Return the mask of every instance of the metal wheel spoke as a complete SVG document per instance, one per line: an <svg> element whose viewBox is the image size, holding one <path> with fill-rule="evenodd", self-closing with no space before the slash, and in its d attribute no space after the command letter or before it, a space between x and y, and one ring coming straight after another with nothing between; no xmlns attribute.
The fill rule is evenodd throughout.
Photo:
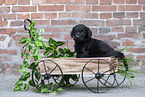
<svg viewBox="0 0 145 97"><path fill-rule="evenodd" d="M110 74L105 82L105 85L106 83L110 77Z"/></svg>
<svg viewBox="0 0 145 97"><path fill-rule="evenodd" d="M58 81L62 81L61 80L53 78Z"/></svg>
<svg viewBox="0 0 145 97"><path fill-rule="evenodd" d="M48 80L48 85L49 83L49 78Z"/></svg>
<svg viewBox="0 0 145 97"><path fill-rule="evenodd" d="M57 66L55 66L55 67L50 73L50 74L55 70Z"/></svg>
<svg viewBox="0 0 145 97"><path fill-rule="evenodd" d="M113 69L108 69L110 70L106 71L103 73L101 74L104 74L112 70Z"/></svg>
<svg viewBox="0 0 145 97"><path fill-rule="evenodd" d="M93 78L88 80L84 83L86 83L93 80L94 79L95 79L95 77Z"/></svg>
<svg viewBox="0 0 145 97"><path fill-rule="evenodd" d="M117 85L119 85L117 80L115 78Z"/></svg>
<svg viewBox="0 0 145 97"><path fill-rule="evenodd" d="M97 94L99 91L99 81L101 81L97 79Z"/></svg>
<svg viewBox="0 0 145 97"><path fill-rule="evenodd" d="M43 59L44 70L45 68L45 73L47 73L47 72L44 60Z"/></svg>
<svg viewBox="0 0 145 97"><path fill-rule="evenodd" d="M95 74L95 73L86 67L85 66L86 69L94 74Z"/></svg>
<svg viewBox="0 0 145 97"><path fill-rule="evenodd" d="M53 77L55 80L62 81L58 79L62 76L61 75L57 77L55 77L57 78Z"/></svg>
<svg viewBox="0 0 145 97"><path fill-rule="evenodd" d="M99 58L98 60L98 74L99 72Z"/></svg>
<svg viewBox="0 0 145 97"><path fill-rule="evenodd" d="M109 81L104 79L104 78L101 78L105 81L105 85L107 83L111 85L112 87L112 84L108 82Z"/></svg>

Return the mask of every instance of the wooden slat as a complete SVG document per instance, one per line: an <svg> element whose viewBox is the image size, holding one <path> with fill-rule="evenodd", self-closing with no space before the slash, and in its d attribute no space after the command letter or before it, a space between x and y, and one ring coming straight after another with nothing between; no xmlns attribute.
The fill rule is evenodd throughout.
<svg viewBox="0 0 145 97"><path fill-rule="evenodd" d="M55 66L56 66L53 62L47 61L49 60L53 61L59 65L63 72L63 74L81 74L82 70L84 65L88 62L88 63L86 66L89 70L88 71L85 67L84 72L84 74L93 74L93 73L89 71L90 70L94 72L95 73L97 73L98 71L98 59L105 59L99 61L99 72L101 73L105 72L111 69L112 68L109 64L110 63L113 66L116 72L118 67L118 62L117 58L109 57L102 57L100 58L68 58L60 59L52 58L42 59L40 60L45 60L46 70L50 72L54 69L54 68L56 69L51 73L54 74L60 74L59 68L57 67L55 68ZM43 64L43 62L42 62L39 64L40 68L40 72L43 73L45 72ZM113 71L112 69L110 72L106 72L109 73L113 72ZM109 63L106 62L107 60ZM106 60L105 62L104 60L105 60ZM91 61L89 62L87 61Z"/></svg>

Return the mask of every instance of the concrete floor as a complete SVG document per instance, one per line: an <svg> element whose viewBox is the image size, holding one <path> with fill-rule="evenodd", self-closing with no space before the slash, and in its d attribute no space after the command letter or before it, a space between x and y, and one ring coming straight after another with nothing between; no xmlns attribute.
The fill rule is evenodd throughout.
<svg viewBox="0 0 145 97"><path fill-rule="evenodd" d="M112 88L108 91L104 93L101 93L97 94L90 91L85 87L80 77L80 80L76 85L72 87L68 87L64 88L64 91L60 92L55 95L55 97L101 97L99 96L104 97L145 97L145 74L137 74L136 76L138 80L141 83L133 83L133 86L130 87L129 81L126 79L124 83L120 86L113 88ZM0 97L53 97L53 96L47 93L37 93L33 92L34 88L31 87L27 92L22 91L18 92L13 92L14 86L14 85L19 78L20 76L4 74L0 74Z"/></svg>

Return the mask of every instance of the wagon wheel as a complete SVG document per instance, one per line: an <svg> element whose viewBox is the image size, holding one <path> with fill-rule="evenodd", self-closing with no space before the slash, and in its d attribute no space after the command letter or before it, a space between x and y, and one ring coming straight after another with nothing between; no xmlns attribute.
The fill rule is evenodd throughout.
<svg viewBox="0 0 145 97"><path fill-rule="evenodd" d="M82 80L84 84L86 87L87 88L91 91L95 93L102 93L107 91L114 85L116 76L115 75L115 71L112 65L107 61L103 59L93 59L89 61L84 65L84 66L82 70ZM107 70L103 71L101 70L104 68L99 67L102 65L99 63L105 63L105 66L110 67ZM93 66L95 67L92 67L92 63L96 63L97 64ZM83 74L89 74L91 75L87 75L86 77L84 77L85 75ZM92 69L95 68L97 69Z"/></svg>
<svg viewBox="0 0 145 97"><path fill-rule="evenodd" d="M45 89L47 88L49 90L53 88L54 89L58 88L58 85L55 85L54 82L53 78L54 76L58 76L61 77L60 82L56 84L61 84L61 83L63 79L63 73L61 69L58 64L53 61L49 60L43 60L39 62L38 66L35 66L32 71L32 80L35 87L40 91L41 91L41 89L45 88Z"/></svg>
<svg viewBox="0 0 145 97"><path fill-rule="evenodd" d="M127 69L124 65L123 62L118 62L118 71L116 73L116 78L115 83L113 87L115 87L119 86L125 81L127 74Z"/></svg>
<svg viewBox="0 0 145 97"><path fill-rule="evenodd" d="M63 81L61 85L60 83L60 86L67 87L73 86L79 81L80 75L79 73L79 75L75 74L71 74L73 75L63 75ZM59 76L54 76L53 78L56 83L60 82L60 80L58 80Z"/></svg>

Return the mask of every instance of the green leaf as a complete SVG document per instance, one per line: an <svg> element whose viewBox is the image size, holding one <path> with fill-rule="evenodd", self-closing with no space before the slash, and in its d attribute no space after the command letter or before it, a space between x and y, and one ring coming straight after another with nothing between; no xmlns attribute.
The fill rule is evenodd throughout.
<svg viewBox="0 0 145 97"><path fill-rule="evenodd" d="M54 48L52 49L56 50L58 46L55 44L51 46Z"/></svg>
<svg viewBox="0 0 145 97"><path fill-rule="evenodd" d="M16 86L22 86L23 84L23 82L21 81L17 81L15 85Z"/></svg>
<svg viewBox="0 0 145 97"><path fill-rule="evenodd" d="M24 84L24 91L27 91L29 89L29 85L28 84Z"/></svg>
<svg viewBox="0 0 145 97"><path fill-rule="evenodd" d="M24 55L21 51L21 59Z"/></svg>
<svg viewBox="0 0 145 97"><path fill-rule="evenodd" d="M19 80L22 81L26 81L28 78L24 75L22 75Z"/></svg>
<svg viewBox="0 0 145 97"><path fill-rule="evenodd" d="M53 95L56 95L57 92L55 91L49 94Z"/></svg>
<svg viewBox="0 0 145 97"><path fill-rule="evenodd" d="M129 46L126 46L125 48L118 50L121 52L127 49Z"/></svg>
<svg viewBox="0 0 145 97"><path fill-rule="evenodd" d="M29 44L31 42L31 38L29 37L30 38L26 38L26 40Z"/></svg>
<svg viewBox="0 0 145 97"><path fill-rule="evenodd" d="M43 43L43 47L45 47L45 48L49 46L45 43Z"/></svg>
<svg viewBox="0 0 145 97"><path fill-rule="evenodd" d="M30 73L28 71L28 73L24 75L28 78L30 77Z"/></svg>
<svg viewBox="0 0 145 97"><path fill-rule="evenodd" d="M50 90L46 88L42 88L41 91L41 93L51 93L51 91Z"/></svg>
<svg viewBox="0 0 145 97"><path fill-rule="evenodd" d="M26 63L25 63L19 67L21 68L19 69L23 69L28 67L30 65Z"/></svg>
<svg viewBox="0 0 145 97"><path fill-rule="evenodd" d="M43 30L42 29L38 29L37 28L36 33L41 34L43 33Z"/></svg>
<svg viewBox="0 0 145 97"><path fill-rule="evenodd" d="M35 76L38 82L40 80L41 76L39 72L38 73L38 69L35 74ZM41 83L43 87L43 81L44 83L43 79L41 82Z"/></svg>
<svg viewBox="0 0 145 97"><path fill-rule="evenodd" d="M48 50L47 52L46 50L44 53L45 56L48 56L49 54Z"/></svg>
<svg viewBox="0 0 145 97"><path fill-rule="evenodd" d="M23 68L24 69L20 69L19 72L21 72L23 74L27 73L27 69Z"/></svg>
<svg viewBox="0 0 145 97"><path fill-rule="evenodd" d="M55 91L58 92L64 91L63 90L63 88L59 88Z"/></svg>
<svg viewBox="0 0 145 97"><path fill-rule="evenodd" d="M26 64L27 62L24 58L23 64Z"/></svg>
<svg viewBox="0 0 145 97"><path fill-rule="evenodd" d="M25 49L24 52L25 55L27 50L27 49Z"/></svg>
<svg viewBox="0 0 145 97"><path fill-rule="evenodd" d="M61 48L59 48L58 51L64 53L64 50Z"/></svg>
<svg viewBox="0 0 145 97"><path fill-rule="evenodd" d="M29 46L29 43L27 43L21 48L25 48L28 44Z"/></svg>
<svg viewBox="0 0 145 97"><path fill-rule="evenodd" d="M42 41L37 39L35 42L37 45L38 46L43 46L43 42Z"/></svg>
<svg viewBox="0 0 145 97"><path fill-rule="evenodd" d="M35 86L32 80L30 80L29 83L30 86L35 87Z"/></svg>
<svg viewBox="0 0 145 97"><path fill-rule="evenodd" d="M36 29L35 33L36 32L38 35L40 33L41 29Z"/></svg>
<svg viewBox="0 0 145 97"><path fill-rule="evenodd" d="M66 43L59 41L57 41L56 44L57 46L61 46Z"/></svg>
<svg viewBox="0 0 145 97"><path fill-rule="evenodd" d="M53 47L49 45L49 46L44 50L49 51L53 50Z"/></svg>
<svg viewBox="0 0 145 97"><path fill-rule="evenodd" d="M39 53L37 55L39 61L40 57L40 54Z"/></svg>
<svg viewBox="0 0 145 97"><path fill-rule="evenodd" d="M40 58L39 52L36 56L33 56L35 61L39 60Z"/></svg>
<svg viewBox="0 0 145 97"><path fill-rule="evenodd" d="M38 65L38 62L33 62L33 64L32 62L28 68L29 69L35 69L33 68L39 66ZM36 66L36 65L37 65L38 66Z"/></svg>
<svg viewBox="0 0 145 97"><path fill-rule="evenodd" d="M53 57L56 58L57 58L58 52L59 51L55 50L53 52Z"/></svg>
<svg viewBox="0 0 145 97"><path fill-rule="evenodd" d="M39 60L38 59L38 56L33 56L35 61Z"/></svg>
<svg viewBox="0 0 145 97"><path fill-rule="evenodd" d="M42 41L46 41L47 40L43 37L41 36L43 35L39 35L40 37L38 38Z"/></svg>
<svg viewBox="0 0 145 97"><path fill-rule="evenodd" d="M30 78L30 73L29 72L26 74L21 76L19 80L22 81L27 81L28 78Z"/></svg>
<svg viewBox="0 0 145 97"><path fill-rule="evenodd" d="M29 47L29 52L31 52L32 48L32 46L30 44L29 46L28 49Z"/></svg>
<svg viewBox="0 0 145 97"><path fill-rule="evenodd" d="M32 53L33 57L37 51L37 49L36 47L33 51L33 55Z"/></svg>
<svg viewBox="0 0 145 97"><path fill-rule="evenodd" d="M31 58L30 54L26 53L26 59L29 60Z"/></svg>
<svg viewBox="0 0 145 97"><path fill-rule="evenodd" d="M21 91L21 87L20 86L16 86L13 91L15 92L20 91Z"/></svg>
<svg viewBox="0 0 145 97"><path fill-rule="evenodd" d="M50 38L49 39L49 44L55 44L56 42L54 39Z"/></svg>
<svg viewBox="0 0 145 97"><path fill-rule="evenodd" d="M36 93L40 93L42 92L37 89L34 89L34 92Z"/></svg>
<svg viewBox="0 0 145 97"><path fill-rule="evenodd" d="M48 47L44 50L46 50L44 53L45 56L48 56L50 52L51 53L53 50L53 48L49 46L50 47Z"/></svg>
<svg viewBox="0 0 145 97"><path fill-rule="evenodd" d="M27 68L29 66L28 62L24 60L23 63L23 65L21 65L25 68Z"/></svg>
<svg viewBox="0 0 145 97"><path fill-rule="evenodd" d="M41 87L45 87L45 83L43 79L41 79ZM39 75L40 74L36 75L39 76ZM41 76L40 75L40 77L41 77Z"/></svg>
<svg viewBox="0 0 145 97"><path fill-rule="evenodd" d="M26 38L24 37L20 39L22 40L19 41L19 44L23 44L26 43Z"/></svg>

